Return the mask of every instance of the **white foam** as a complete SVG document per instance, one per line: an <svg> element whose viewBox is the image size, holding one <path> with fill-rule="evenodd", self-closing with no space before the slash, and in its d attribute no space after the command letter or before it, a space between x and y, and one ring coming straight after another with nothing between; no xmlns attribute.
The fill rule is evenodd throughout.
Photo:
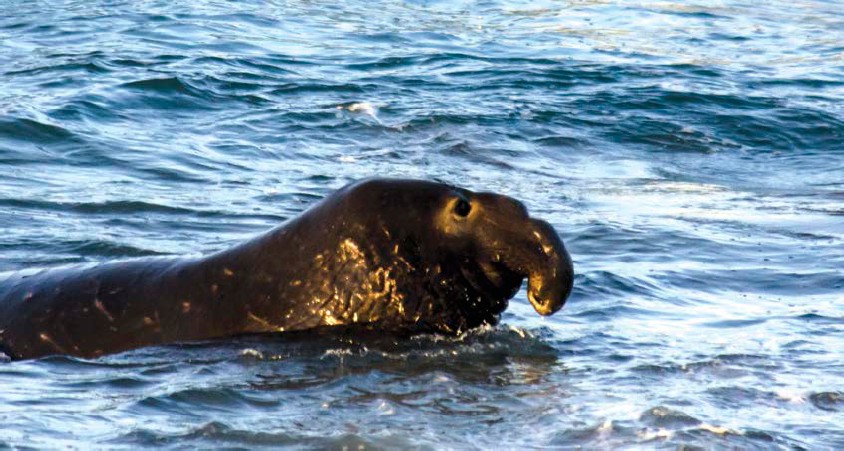
<svg viewBox="0 0 844 451"><path fill-rule="evenodd" d="M390 404L383 400L379 404L377 408L377 415L382 416L389 416L395 414L395 410Z"/></svg>
<svg viewBox="0 0 844 451"><path fill-rule="evenodd" d="M336 108L339 110L343 110L347 111L351 113L359 114L370 117L372 119L379 125L384 125L381 121L378 116L378 108L370 102L364 102L358 102L343 106L344 105L338 105Z"/></svg>
<svg viewBox="0 0 844 451"><path fill-rule="evenodd" d="M739 435L737 432L725 427L712 425L705 423L699 424L699 429L705 430L719 435L725 435L729 433L731 434L735 434Z"/></svg>
<svg viewBox="0 0 844 451"><path fill-rule="evenodd" d="M255 349L249 348L242 350L239 355L243 357L252 357L257 359L262 360L265 358L263 353Z"/></svg>
<svg viewBox="0 0 844 451"><path fill-rule="evenodd" d="M774 392L776 393L777 397L790 403L797 404L802 404L806 402L805 396L801 393L795 391L783 390L778 390Z"/></svg>
<svg viewBox="0 0 844 451"><path fill-rule="evenodd" d="M636 433L637 436L644 441L647 441L659 439L670 439L674 436L674 432L664 428L652 429L648 428L643 430Z"/></svg>

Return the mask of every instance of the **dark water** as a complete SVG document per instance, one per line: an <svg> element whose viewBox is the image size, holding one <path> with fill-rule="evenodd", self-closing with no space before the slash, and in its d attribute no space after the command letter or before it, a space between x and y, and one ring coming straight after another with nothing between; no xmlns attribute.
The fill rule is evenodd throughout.
<svg viewBox="0 0 844 451"><path fill-rule="evenodd" d="M221 249L289 218L347 181L377 174L435 179L516 196L557 227L572 252L578 274L574 295L561 314L542 320L519 294L499 327L456 338L290 337L145 349L92 361L64 358L0 364L0 447L279 446L358 448L566 447L843 448L844 444L844 8L836 1L611 2L599 1L50 1L6 0L0 4L0 270L153 255L202 253Z"/></svg>

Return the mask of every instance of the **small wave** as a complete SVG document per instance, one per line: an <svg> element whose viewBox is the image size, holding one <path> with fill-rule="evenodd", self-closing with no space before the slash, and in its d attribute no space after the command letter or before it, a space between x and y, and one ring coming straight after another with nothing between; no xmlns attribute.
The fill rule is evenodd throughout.
<svg viewBox="0 0 844 451"><path fill-rule="evenodd" d="M189 216L201 218L218 218L231 217L232 213L212 210L198 210L189 208L135 200L114 200L99 202L69 202L49 201L34 199L0 198L0 206L12 207L16 209L29 210L57 211L90 215L118 215L122 217L126 215L149 215L153 214L160 215ZM256 218L278 220L278 216L246 214L251 218Z"/></svg>
<svg viewBox="0 0 844 451"><path fill-rule="evenodd" d="M736 406L742 406L755 407L760 405L777 406L783 404L784 402L795 403L794 395L781 392L768 391L750 387L734 386L724 386L707 389L706 393L712 397L714 403L725 408L736 408Z"/></svg>
<svg viewBox="0 0 844 451"><path fill-rule="evenodd" d="M756 370L772 371L781 368L780 364L766 356L745 354L722 354L706 360L684 363L665 363L657 364L651 363L637 365L631 369L634 373L659 377L669 374L692 376L699 375L703 378L707 375L715 375L720 378L733 379L745 376Z"/></svg>
<svg viewBox="0 0 844 451"><path fill-rule="evenodd" d="M172 109L209 109L213 107L211 103L212 97L209 92L198 89L185 80L179 77L167 77L138 80L125 83L117 87L127 93L122 95L117 92L112 93L110 97L111 103L121 103L124 110L133 108Z"/></svg>
<svg viewBox="0 0 844 451"><path fill-rule="evenodd" d="M819 409L832 412L844 411L844 392L820 392L816 393L812 393L809 397L810 402Z"/></svg>
<svg viewBox="0 0 844 451"><path fill-rule="evenodd" d="M0 139L5 139L19 141L33 142L43 144L75 142L79 142L80 138L76 136L73 132L61 126L50 124L27 118L4 118L0 120Z"/></svg>
<svg viewBox="0 0 844 451"><path fill-rule="evenodd" d="M305 82L288 82L279 87L267 92L267 96L275 96L281 99L298 94L320 93L343 94L366 94L371 91L377 91L380 86L373 84L337 83L325 82L321 83Z"/></svg>
<svg viewBox="0 0 844 451"><path fill-rule="evenodd" d="M652 274L653 279L665 287L672 286L682 290L694 289L700 292L713 292L718 293L731 292L739 294L748 293L787 296L805 296L815 294L834 294L840 291L835 289L836 285L841 285L844 281L840 272L826 269L810 271L803 269L779 268L773 269L760 266L737 269L715 267L705 270L691 269L658 271ZM763 322L767 319L748 319L750 326L754 320ZM776 280L776 285L770 282Z"/></svg>
<svg viewBox="0 0 844 451"><path fill-rule="evenodd" d="M4 73L5 76L14 77L33 77L48 74L54 77L63 77L72 74L76 76L84 76L88 74L102 74L111 72L108 67L98 61L82 61L70 62L59 64L53 64L9 71ZM78 59L86 59L85 55ZM64 86L67 82L60 82ZM43 83L41 87L46 87Z"/></svg>
<svg viewBox="0 0 844 451"><path fill-rule="evenodd" d="M121 112L136 109L184 110L207 109L212 110L220 107L221 103L264 104L269 101L255 91L263 92L267 88L249 83L229 81L209 75L196 78L190 78L178 76L137 80L124 83L107 91L108 104L119 104ZM273 94L269 90L266 95Z"/></svg>
<svg viewBox="0 0 844 451"><path fill-rule="evenodd" d="M306 437L284 433L270 433L236 429L221 422L211 422L200 426L191 428L183 432L173 432L169 433L155 430L140 428L129 432L114 440L115 444L133 443L140 446L149 446L198 444L202 443L215 447L219 447L221 443L226 443L250 446L300 446L308 441Z"/></svg>
<svg viewBox="0 0 844 451"><path fill-rule="evenodd" d="M172 94L175 93L196 93L188 84L184 82L178 77L168 77L166 78L159 78L139 80L126 83L121 85L123 88Z"/></svg>
<svg viewBox="0 0 844 451"><path fill-rule="evenodd" d="M816 313L804 313L793 318L795 319L808 322L823 324L833 324L844 325L844 317L837 317L824 315Z"/></svg>
<svg viewBox="0 0 844 451"><path fill-rule="evenodd" d="M34 209L54 211L61 211L93 214L128 213L156 213L183 214L192 210L156 204L153 204L141 201L117 201L95 202L63 202L47 201L32 199L27 200L23 199L9 198L4 199L0 199L0 205L22 209Z"/></svg>
<svg viewBox="0 0 844 451"><path fill-rule="evenodd" d="M122 376L107 374L106 375L84 380L75 380L64 382L60 385L64 388L73 389L81 391L99 390L103 391L110 390L117 392L127 391L131 392L135 391L139 392L148 390L158 383L147 378L135 376Z"/></svg>
<svg viewBox="0 0 844 451"><path fill-rule="evenodd" d="M630 277L610 271L603 270L601 271L591 271L582 274L582 278L577 280L576 289L584 292L584 296L593 297L603 297L617 299L621 296L639 295L644 296L652 296L659 291L659 287L650 282L639 277Z"/></svg>
<svg viewBox="0 0 844 451"><path fill-rule="evenodd" d="M591 426L583 428L572 428L555 434L549 443L553 446L570 447L575 444L579 446L607 448L605 447L612 447L612 443L619 441L620 436L626 435L627 429L616 424L610 419L607 419Z"/></svg>
<svg viewBox="0 0 844 451"><path fill-rule="evenodd" d="M531 138L531 142L544 146L555 148L584 148L591 142L586 139L581 137L563 135L548 135L535 138Z"/></svg>
<svg viewBox="0 0 844 451"><path fill-rule="evenodd" d="M110 100L107 97L90 93L84 93L69 99L62 105L51 110L47 113L50 118L59 122L82 122L103 123L118 122L127 120L130 118L120 111L113 108L109 105Z"/></svg>
<svg viewBox="0 0 844 451"><path fill-rule="evenodd" d="M674 429L701 425L702 421L681 411L662 406L658 406L649 409L640 416L640 421L651 426L661 428Z"/></svg>
<svg viewBox="0 0 844 451"><path fill-rule="evenodd" d="M398 57L393 56L389 57L379 58L365 62L354 63L345 65L347 69L368 72L375 70L383 70L400 68L405 67L412 67L416 66L423 61L431 61L431 59L419 56Z"/></svg>
<svg viewBox="0 0 844 451"><path fill-rule="evenodd" d="M109 257L124 257L128 258L137 257L160 256L170 255L167 253L106 240L70 240L54 243L50 243L49 247L55 251L67 253L71 255Z"/></svg>
<svg viewBox="0 0 844 451"><path fill-rule="evenodd" d="M236 427L220 421L213 421L197 426L174 428L169 432L144 428L137 428L113 440L113 443L122 445L128 443L143 447L160 446L212 448L229 447L263 448L268 447L352 450L375 449L412 449L418 446L410 438L393 437L389 434L378 433L369 438L356 434L327 431L320 434L304 433L309 429L302 421L294 419L287 427L278 427L283 431L261 431L262 426L244 428Z"/></svg>
<svg viewBox="0 0 844 451"><path fill-rule="evenodd" d="M705 327L720 328L724 328L728 329L733 328L741 328L754 326L763 324L769 320L769 318L758 318L756 319L746 319L724 320L703 322L699 324Z"/></svg>
<svg viewBox="0 0 844 451"><path fill-rule="evenodd" d="M224 412L230 412L247 407L258 408L269 408L277 406L279 402L271 398L254 396L240 390L214 387L206 388L190 388L176 391L166 394L146 397L132 404L127 410L152 413L157 412L167 412L191 417L196 416L193 411L198 408L206 410L214 410Z"/></svg>
<svg viewBox="0 0 844 451"><path fill-rule="evenodd" d="M697 427L677 432L674 441L685 444L701 446L711 445L713 438L720 441L725 441L738 448L767 448L776 443L784 447L803 449L799 444L782 435L754 429L737 430L722 425L706 423L702 423Z"/></svg>

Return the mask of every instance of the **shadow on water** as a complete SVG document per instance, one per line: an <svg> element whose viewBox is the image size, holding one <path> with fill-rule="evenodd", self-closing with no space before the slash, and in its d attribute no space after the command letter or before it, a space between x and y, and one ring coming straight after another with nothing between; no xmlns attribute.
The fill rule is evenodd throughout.
<svg viewBox="0 0 844 451"><path fill-rule="evenodd" d="M55 357L40 360L52 365L155 368L182 363L197 365L233 364L263 369L255 379L246 384L251 390L289 390L306 389L346 378L399 376L413 378L441 374L462 383L475 384L514 385L526 382L521 376L507 372L515 366L529 371L536 382L551 372L565 371L558 359L558 351L526 330L503 327L483 328L456 337L424 334L395 333L360 327L327 327L301 332L249 335L226 340L145 348L90 361L64 357Z"/></svg>
<svg viewBox="0 0 844 451"><path fill-rule="evenodd" d="M446 337L435 335L410 335L386 334L381 331L337 331L326 329L315 335L305 334L289 337L273 337L268 340L240 342L250 348L240 356L266 361L294 361L307 366L303 374L327 381L339 378L378 375L382 377L394 376L417 378L438 374L462 383L474 384L515 385L526 382L519 375L509 372L514 367L527 368L537 381L552 371L560 371L556 349L520 329L484 329L467 333L458 337ZM274 382L276 374L263 375L260 381L252 383L253 388L264 389L289 388L288 367L280 364L279 382Z"/></svg>

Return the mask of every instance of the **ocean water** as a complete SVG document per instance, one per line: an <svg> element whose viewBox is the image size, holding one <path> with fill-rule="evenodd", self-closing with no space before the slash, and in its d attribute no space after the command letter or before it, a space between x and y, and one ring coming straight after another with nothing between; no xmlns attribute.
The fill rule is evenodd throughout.
<svg viewBox="0 0 844 451"><path fill-rule="evenodd" d="M401 341L383 337L286 336L147 348L94 360L59 357L0 364L0 448L277 447L356 449L407 448L639 448L844 449L844 10L837 1L424 1L228 1L100 0L39 2L7 0L0 3L0 271L78 262L215 252L291 218L348 181L370 176L426 178L508 194L524 201L534 215L554 223L575 260L575 291L564 309L551 318L538 318L520 292L500 324L455 338L425 336Z"/></svg>

